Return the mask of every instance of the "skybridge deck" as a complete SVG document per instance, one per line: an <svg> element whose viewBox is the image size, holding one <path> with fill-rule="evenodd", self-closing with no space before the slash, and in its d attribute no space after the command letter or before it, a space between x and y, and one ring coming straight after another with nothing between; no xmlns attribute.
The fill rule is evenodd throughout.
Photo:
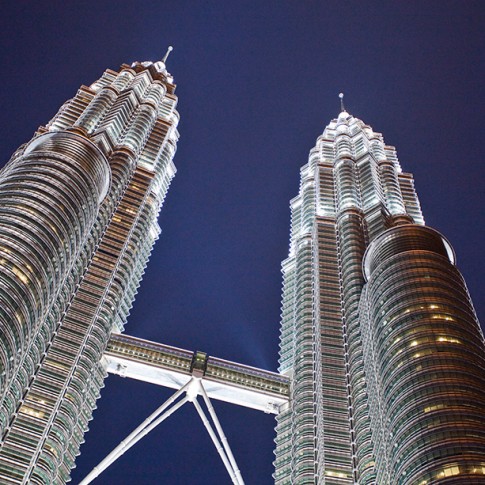
<svg viewBox="0 0 485 485"><path fill-rule="evenodd" d="M109 373L132 378L175 389L179 389L194 376L200 377L209 398L223 401L270 413L276 414L289 402L289 378L280 374L209 356L201 352L193 352L121 334L113 334L110 340L104 356L107 361Z"/></svg>

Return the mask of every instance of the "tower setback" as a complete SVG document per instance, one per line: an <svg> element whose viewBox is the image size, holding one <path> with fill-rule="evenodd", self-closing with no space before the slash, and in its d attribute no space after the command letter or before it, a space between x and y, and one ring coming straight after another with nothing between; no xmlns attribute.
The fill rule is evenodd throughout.
<svg viewBox="0 0 485 485"><path fill-rule="evenodd" d="M178 138L175 85L163 62L125 64L117 71L107 70L91 87L82 86L74 97L65 103L50 122L36 132L32 140L19 148L0 174L0 483L65 483L68 479L106 374L106 362L102 357L111 333L122 331L153 244L160 232L157 216L175 170L173 159Z"/></svg>
<svg viewBox="0 0 485 485"><path fill-rule="evenodd" d="M280 372L289 376L292 382L290 404L278 417L274 476L276 484L378 484L485 483L485 353L483 336L464 281L456 266L453 248L442 235L425 225L411 175L402 171L394 147L385 145L381 134L347 113L342 103L342 113L327 126L310 153L308 163L302 167L299 195L291 201L291 228L289 257L282 263L283 285L280 348Z"/></svg>

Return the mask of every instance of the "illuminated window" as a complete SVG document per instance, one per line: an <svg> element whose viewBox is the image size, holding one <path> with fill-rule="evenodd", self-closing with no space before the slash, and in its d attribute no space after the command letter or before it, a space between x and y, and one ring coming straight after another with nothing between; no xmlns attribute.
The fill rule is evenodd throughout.
<svg viewBox="0 0 485 485"><path fill-rule="evenodd" d="M458 466L454 465L449 465L451 466L444 467L442 471L437 474L436 478L442 478L455 476L460 474L460 470Z"/></svg>

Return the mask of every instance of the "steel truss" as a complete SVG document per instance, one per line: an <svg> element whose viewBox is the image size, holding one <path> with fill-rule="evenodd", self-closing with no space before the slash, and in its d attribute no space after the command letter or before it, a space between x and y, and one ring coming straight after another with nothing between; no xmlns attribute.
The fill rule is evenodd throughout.
<svg viewBox="0 0 485 485"><path fill-rule="evenodd" d="M195 370L192 378L169 398L146 419L115 448L81 481L79 485L86 485L90 483L127 451L151 431L186 403L191 402L196 409L207 431L229 474L234 485L244 485L243 479L219 420L203 385L202 379ZM200 393L211 419L209 419L197 399Z"/></svg>

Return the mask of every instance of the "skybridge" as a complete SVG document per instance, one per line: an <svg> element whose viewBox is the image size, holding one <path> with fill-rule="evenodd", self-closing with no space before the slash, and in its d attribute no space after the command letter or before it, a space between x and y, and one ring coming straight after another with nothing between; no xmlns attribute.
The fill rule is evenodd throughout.
<svg viewBox="0 0 485 485"><path fill-rule="evenodd" d="M174 389L177 391L130 434L104 459L92 470L79 485L88 485L117 459L147 434L187 402L193 404L209 434L229 474L234 485L245 485L241 474L211 402L211 398L277 415L288 405L290 390L289 378L280 374L213 357L199 351L194 352L121 334L112 334L104 356L109 373L139 380ZM198 400L199 395L209 415L207 415Z"/></svg>
<svg viewBox="0 0 485 485"><path fill-rule="evenodd" d="M289 379L280 374L209 356L202 352L193 352L121 334L113 334L104 355L108 362L108 372L124 377L128 377L175 389L179 389L190 380L196 367L200 367L202 382L209 398L227 402L277 415L282 407L288 402L289 392Z"/></svg>

